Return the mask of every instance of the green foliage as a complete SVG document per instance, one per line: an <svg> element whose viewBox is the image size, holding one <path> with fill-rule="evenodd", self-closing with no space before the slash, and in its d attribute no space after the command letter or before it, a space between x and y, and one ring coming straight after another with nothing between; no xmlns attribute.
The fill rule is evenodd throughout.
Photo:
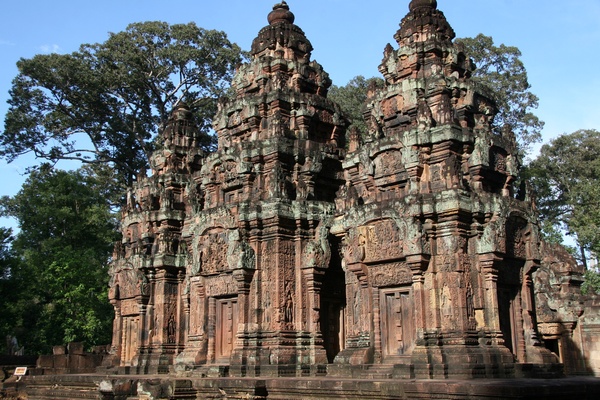
<svg viewBox="0 0 600 400"><path fill-rule="evenodd" d="M556 244L563 244L563 235L560 231L557 226L553 224L548 219L541 221L541 233L543 238L547 243Z"/></svg>
<svg viewBox="0 0 600 400"><path fill-rule="evenodd" d="M581 290L583 294L587 294L594 295L592 294L600 295L600 272L596 271L590 269L585 272L584 277L584 282L582 285Z"/></svg>
<svg viewBox="0 0 600 400"><path fill-rule="evenodd" d="M0 346L0 354L6 354L6 343L4 339L8 333L12 332L12 328L10 325L10 320L12 316L11 309L11 305L16 299L11 280L12 272L16 260L11 250L10 245L13 238L11 229L0 227L0 302L3 309L0 315Z"/></svg>
<svg viewBox="0 0 600 400"><path fill-rule="evenodd" d="M94 164L111 164L126 185L135 180L135 173L148 164L148 158L152 151L157 131L166 121L171 110L180 101L185 101L192 109L206 139L202 145L209 149L214 143L214 138L209 135L210 121L216 110L217 99L223 94L242 55L240 48L229 42L224 32L202 29L192 23L170 25L161 21L130 24L125 31L111 35L105 43L82 45L79 51L69 54L38 55L30 59L22 59L18 62L19 74L13 81L4 131L0 136L0 156L10 161L23 154L32 152L38 157L54 162L63 158Z"/></svg>
<svg viewBox="0 0 600 400"><path fill-rule="evenodd" d="M366 79L362 76L357 76L352 79L344 86L339 86L333 85L329 91L328 98L338 103L347 114L347 116L351 122L350 129L355 128L362 134L366 133L367 129L366 123L363 116L363 108L367 100L367 95L370 90L383 87L384 83L383 79L374 77Z"/></svg>
<svg viewBox="0 0 600 400"><path fill-rule="evenodd" d="M563 229L576 240L580 250L600 254L600 132L593 130L580 130L570 134L561 135L542 147L539 156L529 164L523 174L531 183L537 198L537 202L541 217L545 224L549 224L558 229Z"/></svg>
<svg viewBox="0 0 600 400"><path fill-rule="evenodd" d="M479 34L476 38L459 38L455 42L464 46L466 54L473 59L477 67L472 78L491 88L490 94L499 108L499 112L494 121L495 128L499 132L507 125L511 127L517 138L521 152L525 153L530 150L532 144L541 141L541 133L544 123L530 111L538 107L538 97L531 93L526 70L521 58L521 52L517 47L503 45L496 46L492 37Z"/></svg>
<svg viewBox="0 0 600 400"><path fill-rule="evenodd" d="M0 279L5 279L9 277L10 273L10 264L12 260L12 256L10 252L10 248L9 245L12 240L12 230L4 227L0 227Z"/></svg>
<svg viewBox="0 0 600 400"><path fill-rule="evenodd" d="M113 243L116 238L116 222L108 203L101 190L102 181L84 170L70 172L50 169L46 167L32 173L18 194L11 198L4 197L1 202L3 215L14 217L18 222L20 229L11 246L14 261L8 274L0 281L2 309L0 324L3 336L9 334L16 336L28 353L49 352L52 345L66 343L70 341L84 341L89 345L110 343L112 308L107 300L108 275L107 266Z"/></svg>

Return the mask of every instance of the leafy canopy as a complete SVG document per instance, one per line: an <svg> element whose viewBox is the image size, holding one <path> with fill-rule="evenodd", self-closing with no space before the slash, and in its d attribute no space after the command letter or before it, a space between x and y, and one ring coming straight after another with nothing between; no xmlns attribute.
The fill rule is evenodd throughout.
<svg viewBox="0 0 600 400"><path fill-rule="evenodd" d="M584 282L581 288L582 293L587 294L594 295L600 295L600 272L592 270L587 270L584 275Z"/></svg>
<svg viewBox="0 0 600 400"><path fill-rule="evenodd" d="M10 249L9 245L12 240L12 230L4 227L0 227L0 279L7 279L10 275L10 268L11 256Z"/></svg>
<svg viewBox="0 0 600 400"><path fill-rule="evenodd" d="M580 130L573 133L562 135L541 147L539 156L530 163L524 173L531 183L537 196L537 202L542 220L559 230L563 229L576 240L582 257L585 263L585 251L592 251L600 255L600 132L596 130Z"/></svg>
<svg viewBox="0 0 600 400"><path fill-rule="evenodd" d="M492 37L480 34L474 38L465 38L457 39L456 43L464 46L466 54L473 59L477 67L473 75L473 79L485 84L492 90L490 92L500 111L493 121L497 130L501 131L505 126L509 126L515 134L522 154L526 153L531 150L531 145L541 141L541 130L545 124L531 112L538 107L539 99L531 92L526 69L520 58L522 54L517 47L501 44L496 47Z"/></svg>
<svg viewBox="0 0 600 400"><path fill-rule="evenodd" d="M345 86L339 86L333 85L329 90L328 97L340 105L342 109L346 112L347 116L351 122L349 129L354 128L363 133L367 132L367 126L363 116L363 107L367 100L369 90L383 87L385 81L381 78L373 77L368 79L362 76L356 76L349 81Z"/></svg>
<svg viewBox="0 0 600 400"><path fill-rule="evenodd" d="M135 179L135 173L146 166L154 145L153 140L176 103L183 100L191 107L206 138L202 145L208 148L214 145L214 139L209 135L210 121L216 110L216 101L223 94L242 55L240 48L229 41L223 32L199 28L194 23L170 25L161 21L130 24L125 31L113 34L103 43L82 45L78 51L71 54L37 55L31 59L21 59L18 64L19 73L12 85L4 130L0 135L0 155L10 162L22 154L33 152L37 157L53 162L64 159L75 160L93 164L109 164L114 166L127 185Z"/></svg>
<svg viewBox="0 0 600 400"><path fill-rule="evenodd" d="M52 345L82 340L90 345L108 343L110 339L112 316L112 309L107 300L108 275L107 267L113 243L116 239L116 221L110 210L109 204L102 192L103 181L97 179L85 169L66 172L45 167L31 173L19 193L13 197L3 197L0 203L2 215L16 218L20 229L11 246L11 261L8 272L0 279L1 301L0 328L2 334L16 336L29 353L48 352Z"/></svg>

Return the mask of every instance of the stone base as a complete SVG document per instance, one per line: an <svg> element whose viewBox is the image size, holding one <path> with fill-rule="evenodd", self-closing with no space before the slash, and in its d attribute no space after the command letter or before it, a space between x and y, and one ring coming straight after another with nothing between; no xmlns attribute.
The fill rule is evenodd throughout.
<svg viewBox="0 0 600 400"><path fill-rule="evenodd" d="M152 350L148 350L137 357L136 363L132 366L118 367L119 373L123 373L127 374L131 373L136 374L168 374L174 362L175 355L171 353L165 353L160 351L154 352Z"/></svg>
<svg viewBox="0 0 600 400"><path fill-rule="evenodd" d="M600 379L591 378L535 379L505 379L449 380L347 379L324 377L298 378L269 378L265 379L243 378L179 378L172 376L146 376L65 375L61 376L30 376L25 379L27 396L31 400L49 400L81 398L86 399L144 399L148 400L163 399L167 392L169 399L226 399L233 400L251 399L260 400L357 399L390 400L431 399L450 399L457 400L468 399L487 400L510 399L563 399L594 400L600 398Z"/></svg>
<svg viewBox="0 0 600 400"><path fill-rule="evenodd" d="M514 357L505 346L479 346L457 345L445 345L443 346L418 346L412 351L411 362L414 366L415 379L461 379L484 378L516 378ZM549 376L545 374L539 377L563 377L562 365L555 363L548 365L549 370L555 371L555 375Z"/></svg>
<svg viewBox="0 0 600 400"><path fill-rule="evenodd" d="M334 362L337 366L338 364L345 365L359 365L372 364L374 360L374 351L372 347L363 347L361 348L347 348L341 351L335 358Z"/></svg>
<svg viewBox="0 0 600 400"><path fill-rule="evenodd" d="M182 372L188 370L193 370L195 366L200 365L206 364L206 346L204 342L199 342L196 344L188 344L185 349L185 350L175 357L175 362L173 367L176 372Z"/></svg>
<svg viewBox="0 0 600 400"><path fill-rule="evenodd" d="M235 349L229 360L230 370L230 376L244 377L249 376L314 376L319 365L327 365L327 355L321 341L317 341L309 335L292 332L281 332L273 337L256 339L252 345L246 345L242 348Z"/></svg>

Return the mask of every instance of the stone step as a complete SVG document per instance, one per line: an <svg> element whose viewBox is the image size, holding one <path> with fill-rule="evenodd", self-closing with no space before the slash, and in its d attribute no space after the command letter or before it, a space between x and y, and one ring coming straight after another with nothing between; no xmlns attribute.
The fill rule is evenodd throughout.
<svg viewBox="0 0 600 400"><path fill-rule="evenodd" d="M389 379L393 377L393 372L394 366L391 364L374 364L370 365L364 373L366 374L366 378L373 379Z"/></svg>
<svg viewBox="0 0 600 400"><path fill-rule="evenodd" d="M27 378L24 383L27 385L27 392L29 400L91 399L103 399L98 389L97 379L91 377L83 376L66 375L62 376L51 375L45 376L32 376Z"/></svg>
<svg viewBox="0 0 600 400"><path fill-rule="evenodd" d="M101 400L102 397L97 388L82 388L69 386L61 387L39 386L27 387L28 400L49 400L72 399L86 399Z"/></svg>

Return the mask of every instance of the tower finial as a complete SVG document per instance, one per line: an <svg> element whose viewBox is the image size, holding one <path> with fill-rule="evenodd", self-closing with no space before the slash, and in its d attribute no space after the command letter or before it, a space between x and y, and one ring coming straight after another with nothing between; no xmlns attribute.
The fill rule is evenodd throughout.
<svg viewBox="0 0 600 400"><path fill-rule="evenodd" d="M435 0L412 0L409 5L409 9L411 12L419 8L422 8L426 7L436 9L437 7L437 1Z"/></svg>
<svg viewBox="0 0 600 400"><path fill-rule="evenodd" d="M288 23L293 24L295 17L293 13L291 12L289 7L286 1L282 1L282 2L274 5L273 10L268 16L268 21L270 25L272 25L280 22L284 22Z"/></svg>

